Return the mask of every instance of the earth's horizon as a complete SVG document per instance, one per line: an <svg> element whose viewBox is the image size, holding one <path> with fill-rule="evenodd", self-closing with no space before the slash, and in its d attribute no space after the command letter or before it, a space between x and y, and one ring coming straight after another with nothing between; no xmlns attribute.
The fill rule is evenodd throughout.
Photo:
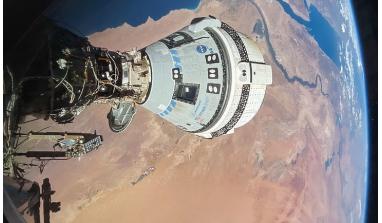
<svg viewBox="0 0 382 223"><path fill-rule="evenodd" d="M87 37L93 45L113 50L126 51L136 48L140 49L188 25L193 18L212 15L257 41L267 63L272 66L273 84L267 88L264 101L256 117L233 134L207 140L185 132L140 107L128 130L120 134L115 134L109 129L106 117L109 107L105 105L92 105L71 123L64 125L42 120L24 123L21 127L24 132L50 126L49 131L74 131L91 132L95 130L104 136L104 143L101 148L79 159L50 162L41 175L36 168L32 170L25 177L40 182L48 176L55 191L54 199L62 202L61 212L51 214L52 222L278 222L365 222L365 214L368 155L368 134L365 79L358 37L351 2L346 0L290 0L264 1L242 0L201 0L195 9L172 9L155 20L148 13L145 22L129 26L128 21L117 27L112 26L102 31L93 33ZM156 170L136 184L132 184L145 170L153 166ZM26 148L33 148L41 142L26 142ZM330 31L333 35L321 36Z"/></svg>

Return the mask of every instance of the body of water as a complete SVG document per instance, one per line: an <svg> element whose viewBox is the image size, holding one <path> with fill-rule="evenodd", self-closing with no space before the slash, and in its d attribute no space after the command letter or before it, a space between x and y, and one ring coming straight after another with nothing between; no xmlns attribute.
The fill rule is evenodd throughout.
<svg viewBox="0 0 382 223"><path fill-rule="evenodd" d="M311 4L308 9L309 13L309 20L305 20L299 16L295 14L289 4L281 0L277 0L283 8L286 13L297 22L305 27L310 34L314 37L320 47L331 60L339 67L340 67L339 51L339 47L340 41L337 33L334 29L329 23L322 15L315 6Z"/></svg>
<svg viewBox="0 0 382 223"><path fill-rule="evenodd" d="M125 22L133 26L137 26L145 22L149 16L155 20L157 20L166 15L172 10L177 9L189 9L193 10L198 7L200 0L190 0L186 1L176 0L167 0L165 1L153 0L73 0L65 0L61 1L56 1L45 13L47 16L66 28L67 28L78 34L85 35L89 35L95 32L101 31L107 28L120 26Z"/></svg>

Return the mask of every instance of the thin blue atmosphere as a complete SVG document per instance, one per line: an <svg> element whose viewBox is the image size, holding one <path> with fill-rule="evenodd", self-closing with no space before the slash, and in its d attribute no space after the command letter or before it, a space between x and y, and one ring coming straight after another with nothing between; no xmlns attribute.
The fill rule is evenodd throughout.
<svg viewBox="0 0 382 223"><path fill-rule="evenodd" d="M172 10L179 9L189 9L193 10L198 7L200 0L187 0L189 1L173 0L162 1L154 0L80 0L65 0L61 1L57 1L44 13L50 18L55 21L60 25L71 30L76 33L85 36L101 31L107 28L116 27L121 25L125 22L133 26L137 26L144 23L149 17L157 20L166 15Z"/></svg>
<svg viewBox="0 0 382 223"><path fill-rule="evenodd" d="M362 204L361 214L362 212L361 218L361 222L369 222L369 218L372 217L367 215L368 206L369 202L368 203L369 190L371 186L369 183L369 178L371 173L370 171L371 165L370 161L371 157L370 148L370 137L369 128L371 120L369 116L370 115L369 111L368 98L367 82L366 78L367 78L366 74L363 68L364 64L363 51L359 36L359 29L358 25L355 20L354 6L350 2L349 4L351 8L351 18L354 30L355 30L355 44L358 51L357 53L360 57L362 65L362 69L358 69L358 73L355 74L355 83L359 90L360 95L359 96L359 101L363 109L363 113L362 117L364 125L365 143L366 147L364 151L365 155L365 168L364 166L365 172L364 182L365 190L363 195ZM358 67L356 61L353 61L353 67Z"/></svg>
<svg viewBox="0 0 382 223"><path fill-rule="evenodd" d="M293 19L300 24L304 26L307 30L314 38L317 42L320 47L331 60L340 68L339 49L338 50L339 43L338 35L333 28L312 3L309 7L309 21L307 21L302 18L294 13L292 9L287 2L285 2L282 0L277 0L283 8L286 13Z"/></svg>
<svg viewBox="0 0 382 223"><path fill-rule="evenodd" d="M352 15L351 16L352 22L355 29L355 39L359 52L357 52L361 58L362 64L361 74L356 74L357 77L355 81L359 87L360 91L363 93L360 97L360 101L364 111L362 118L365 124L364 128L365 130L364 134L365 134L366 145L365 154L365 176L364 183L365 189L362 202L363 204L361 211L362 215L361 218L361 222L369 222L369 218L372 217L367 215L369 195L369 192L371 185L369 185L369 178L371 173L370 171L371 165L370 158L371 160L370 145L370 132L369 134L370 122L371 120L369 116L370 115L368 101L368 94L367 85L366 74L363 68L364 62L363 51L359 36L359 30L358 25L355 20L354 6L350 2L351 11ZM356 63L352 65L356 68Z"/></svg>

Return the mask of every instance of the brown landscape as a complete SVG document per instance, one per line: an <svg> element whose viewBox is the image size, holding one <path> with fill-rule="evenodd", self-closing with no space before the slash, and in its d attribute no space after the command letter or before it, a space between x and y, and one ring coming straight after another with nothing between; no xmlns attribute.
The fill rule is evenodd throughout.
<svg viewBox="0 0 382 223"><path fill-rule="evenodd" d="M258 43L268 63L272 65L273 83L267 90L263 105L254 119L231 135L227 135L209 140L186 133L140 107L128 130L120 134L112 133L108 126L106 115L109 109L108 105L92 105L70 124L58 125L50 121L39 120L23 124L21 129L25 132L51 126L45 131L70 131L91 132L95 130L104 137L104 142L100 149L78 159L49 162L41 176L35 168L27 176L38 182L49 176L53 189L57 191L53 196L53 200L62 201L61 212L51 214L52 222L246 222L346 222L346 211L341 208L342 199L353 199L342 197L339 159L334 159L329 167L325 169L325 161L331 158L338 148L340 130L336 124L334 107L329 99L321 94L319 89L307 89L300 85L287 82L271 56L266 41L259 39ZM124 51L146 46L189 24L194 17L213 15L254 39L253 27L257 19L261 19L259 12L252 2L242 0L237 2L204 0L197 10L174 10L156 22L150 18L142 25L135 27L126 24L88 36L93 45ZM263 12L269 31L270 39L278 59L289 73L313 82L317 74L321 74L324 91L334 93L332 84L338 74L337 68L323 53L305 29L289 18L275 1L255 1ZM293 9L304 18L308 17L302 1L290 1ZM154 171L135 185L131 185L148 167L155 167ZM343 169L350 164L349 156L345 150L341 161ZM25 143L25 147L33 148L42 143L37 141ZM348 168L349 178L353 169Z"/></svg>

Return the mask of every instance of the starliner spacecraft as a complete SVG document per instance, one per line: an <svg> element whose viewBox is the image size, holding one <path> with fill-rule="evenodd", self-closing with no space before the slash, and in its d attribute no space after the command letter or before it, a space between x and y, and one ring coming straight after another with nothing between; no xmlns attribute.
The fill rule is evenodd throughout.
<svg viewBox="0 0 382 223"><path fill-rule="evenodd" d="M27 85L33 85L33 91L37 94L47 96L47 114L54 120L61 123L69 122L87 106L92 103L110 103L112 107L108 116L110 128L115 132L120 132L127 128L136 112L136 106L141 106L158 115L181 129L205 138L211 138L233 133L235 129L249 122L256 114L260 108L264 98L266 86L272 83L272 75L271 66L267 65L258 47L254 41L242 34L237 32L227 24L211 16L194 19L191 24L176 32L142 49L125 52L117 52L92 46L85 38L80 38L74 34L56 28L52 38L60 37L61 41L51 41L49 48L51 62L48 76L27 76L21 80L18 88L20 92L27 91ZM38 92L36 83L41 83L45 81L49 87Z"/></svg>
<svg viewBox="0 0 382 223"><path fill-rule="evenodd" d="M151 45L142 50L148 60L151 83L143 100L138 102L145 108L157 114L182 129L206 138L216 137L224 134L231 133L237 128L245 124L253 118L261 106L266 90L266 85L271 84L272 80L271 66L265 64L263 57L255 42L243 35L237 32L228 25L214 18L197 18L190 25Z"/></svg>

